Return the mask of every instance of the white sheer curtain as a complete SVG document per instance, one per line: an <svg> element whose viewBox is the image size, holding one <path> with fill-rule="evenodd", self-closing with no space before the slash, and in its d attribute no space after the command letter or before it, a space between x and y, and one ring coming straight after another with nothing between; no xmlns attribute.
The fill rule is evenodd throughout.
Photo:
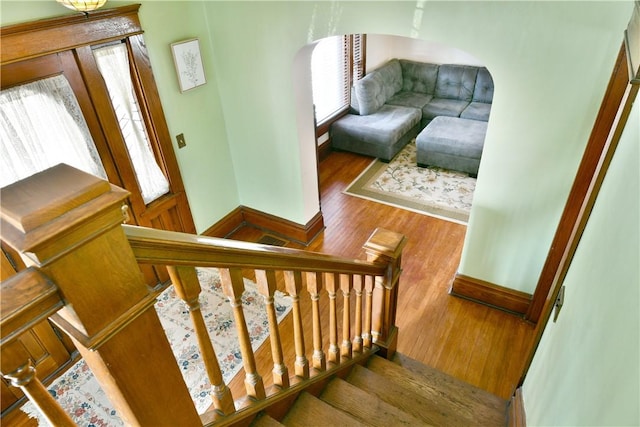
<svg viewBox="0 0 640 427"><path fill-rule="evenodd" d="M59 75L0 91L0 188L61 163L66 163L76 168L100 177L106 179L106 174L75 96L65 76Z"/></svg>
<svg viewBox="0 0 640 427"><path fill-rule="evenodd" d="M144 122L140 113L131 78L127 50L125 44L118 44L94 50L94 55L100 71L105 81L136 175L143 199L147 204L169 191L169 183L156 162L155 158L150 145Z"/></svg>

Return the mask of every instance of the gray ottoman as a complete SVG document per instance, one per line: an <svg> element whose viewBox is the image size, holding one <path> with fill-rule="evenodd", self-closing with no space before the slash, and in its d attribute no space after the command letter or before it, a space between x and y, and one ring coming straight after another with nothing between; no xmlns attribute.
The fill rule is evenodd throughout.
<svg viewBox="0 0 640 427"><path fill-rule="evenodd" d="M433 166L467 173L473 176L477 176L481 156L488 122L460 118L456 117L438 116L432 120L416 138L417 156L417 164L422 167Z"/></svg>

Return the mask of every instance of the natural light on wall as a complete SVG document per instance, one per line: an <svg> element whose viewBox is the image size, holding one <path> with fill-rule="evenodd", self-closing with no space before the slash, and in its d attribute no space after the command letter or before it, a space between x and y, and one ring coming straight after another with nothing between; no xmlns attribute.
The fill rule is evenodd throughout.
<svg viewBox="0 0 640 427"><path fill-rule="evenodd" d="M334 36L320 41L313 50L311 61L313 98L315 109L316 122L320 123L338 111L345 107L349 99L349 85L345 83L349 77L348 51L345 55L345 49L348 45L344 40L346 36Z"/></svg>

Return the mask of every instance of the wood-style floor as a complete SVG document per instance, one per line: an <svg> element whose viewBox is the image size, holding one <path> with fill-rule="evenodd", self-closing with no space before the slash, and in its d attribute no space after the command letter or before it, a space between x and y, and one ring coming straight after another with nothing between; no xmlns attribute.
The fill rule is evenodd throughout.
<svg viewBox="0 0 640 427"><path fill-rule="evenodd" d="M344 152L332 152L320 165L321 208L326 228L305 250L362 259L361 247L375 228L381 227L407 235L408 242L403 252L397 319L399 329L398 352L506 399L510 398L519 380L524 363L524 358L533 338L533 327L514 315L449 295L448 291L459 264L466 226L343 194L344 190L373 159ZM270 371L271 355L266 348L257 353L257 364L266 385L271 380L264 377ZM238 240L255 241L264 234L259 230L245 226L230 237ZM281 332L285 353L292 350L290 322L284 321ZM237 377L231 385L232 390L242 386Z"/></svg>

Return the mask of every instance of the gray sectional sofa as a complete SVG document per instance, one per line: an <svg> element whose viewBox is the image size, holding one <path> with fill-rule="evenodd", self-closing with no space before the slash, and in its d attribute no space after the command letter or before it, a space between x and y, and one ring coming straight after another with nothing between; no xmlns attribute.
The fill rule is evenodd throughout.
<svg viewBox="0 0 640 427"><path fill-rule="evenodd" d="M487 68L474 66L424 63L401 59L393 59L381 67L371 72L353 85L350 113L333 123L330 130L333 148L367 155L389 161L410 141L423 131L435 117L443 116L488 122L493 94L493 82ZM438 126L465 126L465 120L454 120ZM418 151L426 152L426 148L418 147ZM460 129L452 129L453 135Z"/></svg>

